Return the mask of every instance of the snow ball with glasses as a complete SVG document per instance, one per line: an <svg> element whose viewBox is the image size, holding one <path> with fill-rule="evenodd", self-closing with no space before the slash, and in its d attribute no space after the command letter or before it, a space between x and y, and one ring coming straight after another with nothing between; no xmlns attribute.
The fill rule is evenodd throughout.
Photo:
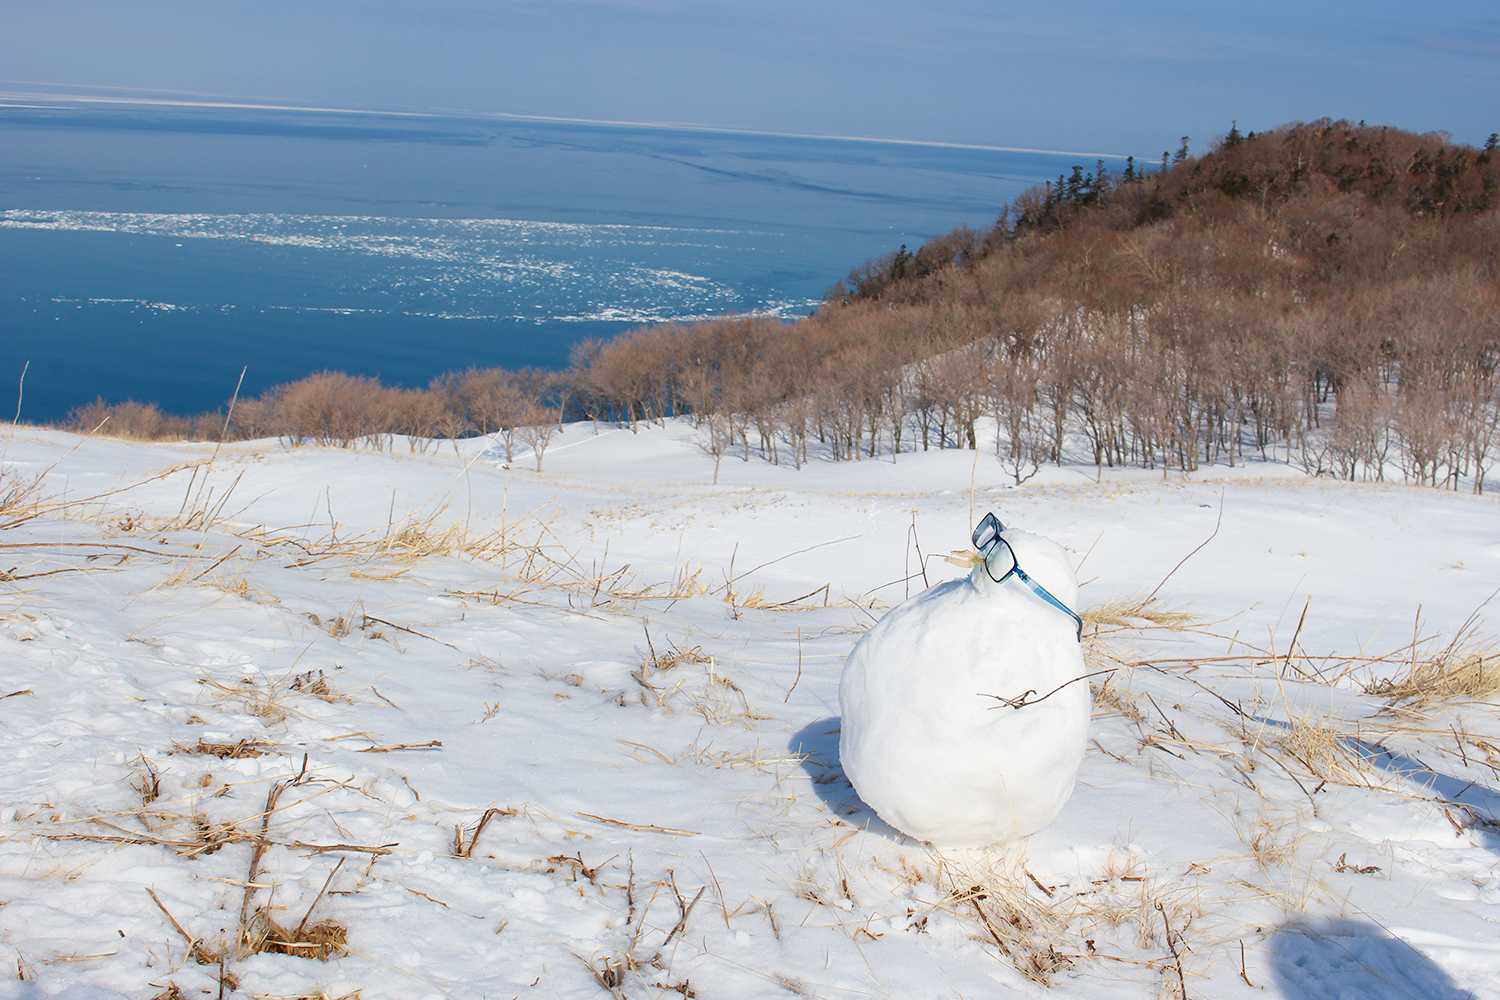
<svg viewBox="0 0 1500 1000"><path fill-rule="evenodd" d="M1077 614L1078 582L1063 548L1046 538L1003 526L991 512L977 526L972 537L977 553L954 553L973 568L968 577L933 586L888 612L852 649L842 674L840 756L843 770L862 800L890 825L911 837L945 847L980 847L1015 842L1053 821L1070 795L1084 753L1091 701L1080 643L1082 624Z"/></svg>

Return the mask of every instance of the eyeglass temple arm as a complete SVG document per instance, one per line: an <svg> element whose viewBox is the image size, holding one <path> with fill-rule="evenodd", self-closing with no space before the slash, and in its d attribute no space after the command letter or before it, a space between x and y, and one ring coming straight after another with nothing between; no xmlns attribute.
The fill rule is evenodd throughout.
<svg viewBox="0 0 1500 1000"><path fill-rule="evenodd" d="M1083 624L1079 615L1069 608L1028 575L1016 564L1013 572L1041 598L1074 620L1077 628L1077 636L1080 643Z"/></svg>

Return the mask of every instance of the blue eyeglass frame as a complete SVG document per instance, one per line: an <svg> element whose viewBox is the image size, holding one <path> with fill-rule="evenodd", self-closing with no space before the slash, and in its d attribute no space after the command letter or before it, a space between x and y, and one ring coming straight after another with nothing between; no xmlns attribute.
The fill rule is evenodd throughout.
<svg viewBox="0 0 1500 1000"><path fill-rule="evenodd" d="M997 584L1002 583L1011 576L1015 576L1028 586L1035 594L1051 605L1069 616L1075 622L1077 639L1081 642L1083 624L1079 615L1069 608L1028 575L1020 566L1013 548L1001 536L1005 527L991 511L980 522L973 531L972 541L984 562L986 573ZM997 577L993 564L1001 550L1001 545L1010 558L1011 568Z"/></svg>

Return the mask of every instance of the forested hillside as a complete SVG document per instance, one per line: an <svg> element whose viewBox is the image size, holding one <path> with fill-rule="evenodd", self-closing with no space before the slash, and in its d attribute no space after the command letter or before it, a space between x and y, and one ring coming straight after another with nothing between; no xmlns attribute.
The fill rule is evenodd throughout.
<svg viewBox="0 0 1500 1000"><path fill-rule="evenodd" d="M979 446L984 419L998 422L997 453L1019 483L1044 463L1069 460L1165 469L1279 456L1319 473L1481 488L1500 447L1500 171L1494 135L1482 150L1452 144L1443 137L1327 120L1245 135L1233 128L1199 158L1180 152L1146 169L1078 168L1006 206L989 229L961 227L910 252L904 247L858 268L831 289L818 315L790 324L748 316L644 327L611 341L581 344L566 373L475 370L445 376L424 391L389 389L367 379L324 373L235 405L228 433L342 444L399 433L420 440L492 432L545 449L548 426L569 418L636 423L687 413L703 425L706 448L798 465L817 455L846 460L930 448ZM75 426L144 435L221 433L225 413L182 421L137 404L101 403L75 413Z"/></svg>

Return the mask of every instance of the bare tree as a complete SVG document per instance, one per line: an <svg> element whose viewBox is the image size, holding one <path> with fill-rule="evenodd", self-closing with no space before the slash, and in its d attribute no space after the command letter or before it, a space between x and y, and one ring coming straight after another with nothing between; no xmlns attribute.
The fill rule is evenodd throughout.
<svg viewBox="0 0 1500 1000"><path fill-rule="evenodd" d="M517 428L519 438L532 449L538 474L542 469L543 456L555 434L561 433L562 429L558 422L559 414L555 408L541 405L535 405L526 412Z"/></svg>

